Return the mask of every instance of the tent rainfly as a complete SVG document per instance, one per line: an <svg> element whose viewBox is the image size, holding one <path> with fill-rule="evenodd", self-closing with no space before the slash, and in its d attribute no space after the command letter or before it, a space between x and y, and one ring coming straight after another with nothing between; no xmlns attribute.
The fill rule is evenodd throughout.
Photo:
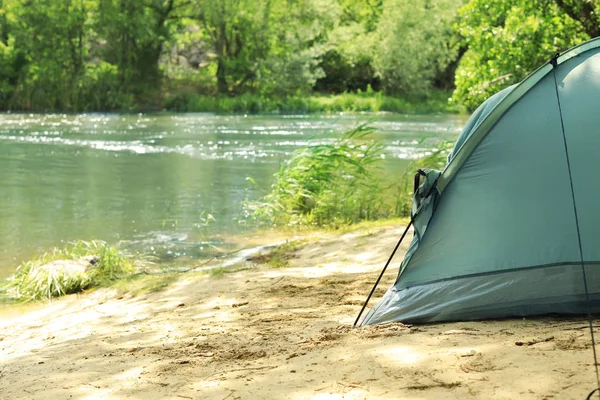
<svg viewBox="0 0 600 400"><path fill-rule="evenodd" d="M520 83L494 95L480 106L462 131L443 171L425 170L413 200L412 216L414 235L395 283L363 320L362 325L380 324L394 321L421 322L464 320L549 314L580 314L600 312L600 39L594 39L556 56Z"/></svg>

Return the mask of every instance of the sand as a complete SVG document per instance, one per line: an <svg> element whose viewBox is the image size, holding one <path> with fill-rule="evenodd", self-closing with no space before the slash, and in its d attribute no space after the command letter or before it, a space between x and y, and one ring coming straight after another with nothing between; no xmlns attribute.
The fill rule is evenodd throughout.
<svg viewBox="0 0 600 400"><path fill-rule="evenodd" d="M106 290L65 298L22 315L4 316L0 322L0 399L441 399L583 399L596 386L590 335L585 318L533 318L418 325L395 324L354 329L350 328L366 295L401 231L401 227L383 227L341 235L322 235L295 251L288 268L259 267L217 277L187 273L163 291L135 297ZM396 271L392 270L382 284L378 296L392 283Z"/></svg>

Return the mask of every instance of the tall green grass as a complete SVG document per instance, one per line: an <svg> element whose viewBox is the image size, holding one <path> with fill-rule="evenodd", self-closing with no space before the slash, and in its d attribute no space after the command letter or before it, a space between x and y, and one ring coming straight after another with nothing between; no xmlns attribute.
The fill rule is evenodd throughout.
<svg viewBox="0 0 600 400"><path fill-rule="evenodd" d="M369 137L373 132L373 128L363 124L349 131L333 144L318 144L296 151L292 157L279 168L270 192L262 200L244 203L245 211L253 220L270 225L310 225L343 224L355 222L365 219L375 219L384 214L384 198L380 190L380 175L378 170L380 165L382 145Z"/></svg>
<svg viewBox="0 0 600 400"><path fill-rule="evenodd" d="M282 165L276 174L270 192L258 201L248 201L244 203L245 216L260 224L279 226L337 226L355 223L362 221L407 216L410 211L414 170L425 167L442 169L451 144L444 143L425 158L412 162L401 178L397 180L392 177L384 177L382 173L383 144L372 138L373 128L363 124L347 132L333 144L318 144L296 151L290 159Z"/></svg>
<svg viewBox="0 0 600 400"><path fill-rule="evenodd" d="M330 95L316 94L301 96L273 97L250 94L243 94L235 97L223 96L210 96L184 92L173 95L165 101L165 109L170 111L189 112L242 113L256 114L261 113L324 113L347 112L388 112L418 114L441 113L458 113L463 111L459 106L448 104L449 92L433 91L427 95L418 96L394 97L384 95L380 92L369 92L349 93Z"/></svg>
<svg viewBox="0 0 600 400"><path fill-rule="evenodd" d="M68 294L80 292L94 286L98 286L127 275L133 273L135 269L135 263L132 258L102 241L84 241L80 240L69 244L63 248L54 248L50 251L34 259L19 265L15 274L6 281L0 288L9 299L24 301L48 299Z"/></svg>

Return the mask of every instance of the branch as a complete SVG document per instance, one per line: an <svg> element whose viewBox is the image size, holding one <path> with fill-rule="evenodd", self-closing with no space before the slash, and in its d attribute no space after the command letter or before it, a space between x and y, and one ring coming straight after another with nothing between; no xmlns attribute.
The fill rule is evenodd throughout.
<svg viewBox="0 0 600 400"><path fill-rule="evenodd" d="M600 27L597 21L594 17L594 13L595 11L591 1L584 1L580 10L577 9L574 4L566 4L564 0L554 0L557 6L572 19L581 23L588 35L592 38L600 36Z"/></svg>

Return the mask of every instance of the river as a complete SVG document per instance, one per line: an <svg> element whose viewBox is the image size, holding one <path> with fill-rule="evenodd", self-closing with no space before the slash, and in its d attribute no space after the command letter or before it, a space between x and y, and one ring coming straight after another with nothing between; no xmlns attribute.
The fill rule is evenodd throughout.
<svg viewBox="0 0 600 400"><path fill-rule="evenodd" d="M393 114L257 116L221 116L209 114L88 114L74 115L52 114L7 114L0 115L0 278L10 275L20 262L48 249L76 239L101 239L111 243L119 243L133 251L157 255L165 263L202 257L221 244L223 235L239 230L237 218L243 199L256 199L268 189L279 166L293 151L315 141L333 141L340 133L362 121L371 120L385 146L385 170L400 177L411 159L423 155L442 140L455 138L466 120L465 116L447 115L410 116ZM252 177L258 185L251 184L245 177Z"/></svg>

